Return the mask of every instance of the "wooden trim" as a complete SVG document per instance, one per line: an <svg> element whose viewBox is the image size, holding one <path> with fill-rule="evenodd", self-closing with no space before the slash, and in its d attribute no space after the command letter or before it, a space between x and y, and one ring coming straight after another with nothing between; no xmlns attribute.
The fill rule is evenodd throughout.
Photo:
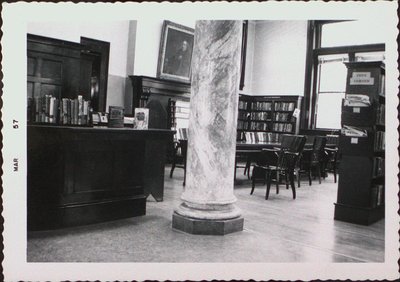
<svg viewBox="0 0 400 282"><path fill-rule="evenodd" d="M85 37L81 37L81 44L85 47L85 51L91 53L95 53L95 55L99 55L101 59L100 59L99 88L99 94L97 106L97 111L105 112L106 110L107 91L108 81L109 56L110 50L110 43L103 41L89 38Z"/></svg>
<svg viewBox="0 0 400 282"><path fill-rule="evenodd" d="M242 37L241 59L240 68L240 79L239 90L243 90L244 86L245 78L246 58L247 52L247 46L248 26L248 20L244 20L243 22Z"/></svg>

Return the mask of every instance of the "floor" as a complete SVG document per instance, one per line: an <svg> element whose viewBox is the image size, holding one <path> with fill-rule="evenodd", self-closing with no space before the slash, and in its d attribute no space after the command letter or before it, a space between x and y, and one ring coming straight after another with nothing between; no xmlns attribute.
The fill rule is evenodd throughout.
<svg viewBox="0 0 400 282"><path fill-rule="evenodd" d="M384 262L384 219L370 226L361 226L333 220L334 204L336 197L337 187L331 175L320 184L316 181L309 187L306 179L302 180L302 185L297 191L297 199L293 201L291 191L282 186L279 194L272 190L268 202L264 199L265 187L259 183L254 193L250 195L250 181L243 175L242 170L238 170L238 180L234 188L234 192L237 198L237 206L241 208L244 219L244 231L221 236L203 236L186 234L171 228L173 208L179 205L182 188L183 174L181 169L176 169L173 179L169 179L169 169L167 166L165 176L165 197L163 202L157 202L150 196L147 203L147 214L143 216L99 224L52 231L40 231L28 233L27 262Z"/></svg>

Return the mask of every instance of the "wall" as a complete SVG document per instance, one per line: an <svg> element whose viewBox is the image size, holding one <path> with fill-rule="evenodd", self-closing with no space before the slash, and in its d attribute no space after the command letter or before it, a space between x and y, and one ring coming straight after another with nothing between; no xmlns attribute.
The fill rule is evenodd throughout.
<svg viewBox="0 0 400 282"><path fill-rule="evenodd" d="M304 87L307 34L307 21L256 21L255 24L253 58L254 56L251 78L251 85L250 92L243 92L247 94L260 95L303 95Z"/></svg>
<svg viewBox="0 0 400 282"><path fill-rule="evenodd" d="M134 38L135 29L135 25L127 21L119 21L107 22L103 21L95 22L80 22L72 21L70 22L32 22L27 25L27 32L34 34L70 41L79 43L81 36L104 41L110 42L109 75L108 79L107 98L106 106L108 111L108 105L124 106L125 88L127 72L129 69L133 69L133 55L128 56L128 47L133 48L127 40Z"/></svg>

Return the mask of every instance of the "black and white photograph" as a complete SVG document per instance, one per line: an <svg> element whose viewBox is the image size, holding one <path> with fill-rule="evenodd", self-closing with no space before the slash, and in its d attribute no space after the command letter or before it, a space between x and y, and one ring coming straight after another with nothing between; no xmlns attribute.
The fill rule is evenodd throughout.
<svg viewBox="0 0 400 282"><path fill-rule="evenodd" d="M3 3L2 50L3 93L2 123L4 250L3 281L149 280L168 281L254 280L393 280L398 278L399 240L398 161L398 133L397 2L330 3L321 1L293 3L283 1L278 3L76 3Z"/></svg>

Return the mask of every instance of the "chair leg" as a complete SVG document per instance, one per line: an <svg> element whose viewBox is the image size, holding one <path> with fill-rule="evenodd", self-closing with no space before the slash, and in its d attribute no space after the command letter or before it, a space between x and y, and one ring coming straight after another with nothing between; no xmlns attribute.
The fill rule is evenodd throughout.
<svg viewBox="0 0 400 282"><path fill-rule="evenodd" d="M337 181L337 176L336 167L333 168L334 179L334 183L338 182Z"/></svg>
<svg viewBox="0 0 400 282"><path fill-rule="evenodd" d="M252 180L252 188L250 194L251 196L253 194L255 187L255 182L254 171L254 167L253 169L252 178L251 176Z"/></svg>
<svg viewBox="0 0 400 282"><path fill-rule="evenodd" d="M319 165L316 167L318 176L319 184L321 184L321 166Z"/></svg>
<svg viewBox="0 0 400 282"><path fill-rule="evenodd" d="M269 169L266 174L267 176L267 186L265 199L268 200L270 190L271 182L271 172Z"/></svg>
<svg viewBox="0 0 400 282"><path fill-rule="evenodd" d="M291 185L293 195L293 199L296 199L296 191L294 183L294 173L295 172L291 171L289 173L290 186Z"/></svg>
<svg viewBox="0 0 400 282"><path fill-rule="evenodd" d="M246 162L245 175L247 174L248 178L249 180L250 178L250 172L251 162L249 158L248 158Z"/></svg>
<svg viewBox="0 0 400 282"><path fill-rule="evenodd" d="M300 188L300 171L298 168L296 171L297 182L298 184L298 188Z"/></svg>
<svg viewBox="0 0 400 282"><path fill-rule="evenodd" d="M172 178L175 167L176 165L174 160L173 162L170 173L170 178Z"/></svg>
<svg viewBox="0 0 400 282"><path fill-rule="evenodd" d="M289 189L289 183L288 179L288 175L285 171L285 179L286 189Z"/></svg>
<svg viewBox="0 0 400 282"><path fill-rule="evenodd" d="M184 177L183 186L185 186L186 182L186 157L184 160L184 168L183 166L184 172Z"/></svg>

